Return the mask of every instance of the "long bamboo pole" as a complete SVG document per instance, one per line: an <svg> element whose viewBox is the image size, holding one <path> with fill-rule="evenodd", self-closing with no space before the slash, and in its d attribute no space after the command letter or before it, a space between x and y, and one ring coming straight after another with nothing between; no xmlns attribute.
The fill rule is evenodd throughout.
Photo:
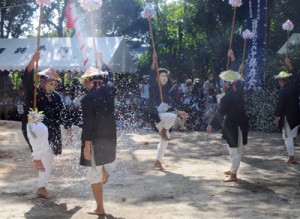
<svg viewBox="0 0 300 219"><path fill-rule="evenodd" d="M232 21L232 25L230 39L229 49L232 49L232 45L233 35L235 23L236 11L236 7L234 7L234 12ZM226 70L227 69L228 71L230 64L230 57L228 57L227 66Z"/></svg>
<svg viewBox="0 0 300 219"><path fill-rule="evenodd" d="M96 45L95 30L95 22L94 13L92 10L91 15L91 20L92 26L91 24L93 31L93 45L94 49L95 63L96 68L98 68L98 64L96 54L97 49Z"/></svg>
<svg viewBox="0 0 300 219"><path fill-rule="evenodd" d="M149 26L151 39L152 41L153 53L156 53L155 43L153 33L151 18L148 19L149 23ZM160 95L160 99L162 103L163 102L162 87L160 81L158 81ZM159 72L158 63L156 63L156 68L157 80L159 80Z"/></svg>
<svg viewBox="0 0 300 219"><path fill-rule="evenodd" d="M34 77L34 89L33 104L33 108L34 112L36 110L37 100L37 94L38 78L38 72L39 62L37 59L36 63L36 67ZM41 50L40 49L40 33L41 29L42 13L43 6L41 3L40 7L39 22L38 30L37 43L37 51Z"/></svg>
<svg viewBox="0 0 300 219"><path fill-rule="evenodd" d="M286 50L286 58L288 58L288 57L289 49L288 51L289 47L289 39L290 31L287 31L287 37Z"/></svg>
<svg viewBox="0 0 300 219"><path fill-rule="evenodd" d="M244 66L245 62L245 57L246 51L247 39L244 39L243 55L242 59L242 63ZM243 71L245 69L241 69L243 70L240 72L241 75L243 75Z"/></svg>

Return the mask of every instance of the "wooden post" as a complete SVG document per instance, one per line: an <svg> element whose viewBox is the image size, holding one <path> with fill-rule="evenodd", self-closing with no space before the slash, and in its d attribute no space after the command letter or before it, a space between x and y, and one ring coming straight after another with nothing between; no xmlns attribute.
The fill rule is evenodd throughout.
<svg viewBox="0 0 300 219"><path fill-rule="evenodd" d="M96 54L97 49L96 45L95 32L95 24L94 13L92 10L91 15L91 20L92 26L91 24L93 31L93 45L94 49L95 63L95 67L98 68L98 64Z"/></svg>
<svg viewBox="0 0 300 219"><path fill-rule="evenodd" d="M154 53L156 53L155 43L153 34L152 25L151 18L148 18L149 24L150 34L152 42L153 52ZM159 87L160 97L161 103L163 102L162 87L160 81L158 81ZM159 72L158 63L156 63L156 67L157 81L159 78Z"/></svg>
<svg viewBox="0 0 300 219"><path fill-rule="evenodd" d="M33 108L34 112L36 110L37 100L37 94L38 78L38 72L39 62L37 59L36 63L36 67L34 77L34 91L33 104ZM41 28L42 14L42 10L43 6L41 3L40 7L39 22L38 30L37 43L37 51L41 50L40 49L40 32Z"/></svg>
<svg viewBox="0 0 300 219"><path fill-rule="evenodd" d="M235 23L236 11L236 7L234 7L234 12L232 21L232 25L230 39L229 49L233 48L232 47L233 34L234 30ZM227 66L226 70L227 69L228 71L230 64L230 57L228 57Z"/></svg>

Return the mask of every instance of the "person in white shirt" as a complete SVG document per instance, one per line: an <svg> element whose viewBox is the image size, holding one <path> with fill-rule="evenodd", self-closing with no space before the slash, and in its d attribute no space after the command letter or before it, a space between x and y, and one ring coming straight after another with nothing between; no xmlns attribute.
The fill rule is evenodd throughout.
<svg viewBox="0 0 300 219"><path fill-rule="evenodd" d="M37 112L31 111L28 115L28 121L26 129L27 129L27 133L29 141L32 147L32 156L35 167L39 170L38 187L36 194L40 197L50 199L54 197L47 193L46 185L52 171L52 166L54 155L48 141L48 135L49 135L47 126L42 122L44 115Z"/></svg>
<svg viewBox="0 0 300 219"><path fill-rule="evenodd" d="M140 99L140 107L139 107L142 119L142 127L143 127L147 126L145 124L147 121L148 116L149 112L149 96L150 98L149 91L149 75L143 75L141 82L139 83Z"/></svg>
<svg viewBox="0 0 300 219"><path fill-rule="evenodd" d="M71 143L73 139L72 129L72 125L73 121L72 114L71 109L72 111L72 100L69 94L70 90L70 88L66 87L67 88L63 88L62 91L61 97L65 108L64 108L63 112L64 128L68 130L68 134L69 140Z"/></svg>

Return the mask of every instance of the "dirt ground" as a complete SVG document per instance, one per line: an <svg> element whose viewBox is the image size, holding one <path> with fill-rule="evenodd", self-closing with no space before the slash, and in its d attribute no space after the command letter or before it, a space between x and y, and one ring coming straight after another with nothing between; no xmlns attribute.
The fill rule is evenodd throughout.
<svg viewBox="0 0 300 219"><path fill-rule="evenodd" d="M203 132L174 132L163 162L166 167L166 171L157 171L152 168L154 162L158 140L156 132L141 130L130 131L118 130L117 160L106 167L111 173L108 184L104 186L104 197L107 216L98 218L118 219L166 219L235 218L251 219L260 218L300 218L300 164L294 165L289 165L284 162L286 158L286 151L280 134L250 133L248 145L244 147L244 153L240 170L238 182L225 183L221 181L224 177L223 172L228 169L230 164L226 145L218 131L210 135ZM21 132L20 123L14 122L0 121L0 218L28 218L32 219L51 218L96 218L85 213L96 206L89 185L86 180L84 169L79 166L80 136L81 129L74 128L75 138L72 144L66 137L66 133L63 129L64 142L63 155L55 157L54 171L48 184L48 189L56 198L52 200L47 200L36 197L37 172L33 167L30 152ZM300 145L295 150L300 162Z"/></svg>

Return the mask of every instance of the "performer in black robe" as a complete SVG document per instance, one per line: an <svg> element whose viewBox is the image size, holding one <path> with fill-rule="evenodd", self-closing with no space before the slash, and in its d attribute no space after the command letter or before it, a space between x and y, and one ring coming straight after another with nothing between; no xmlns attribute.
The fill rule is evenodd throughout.
<svg viewBox="0 0 300 219"><path fill-rule="evenodd" d="M281 88L280 90L276 108L275 113L275 123L277 127L283 131L283 137L287 150L288 156L287 163L293 164L297 163L295 159L295 153L293 137L296 135L292 132L297 132L298 127L300 124L300 119L299 96L299 92L295 83L290 82L289 79L292 75L290 73L282 71L275 77L278 81Z"/></svg>
<svg viewBox="0 0 300 219"><path fill-rule="evenodd" d="M225 175L230 176L226 179L222 181L226 182L237 181L237 172L239 168L241 160L242 152L242 146L247 144L248 132L249 127L248 122L248 118L245 111L243 95L240 78L241 79L240 75L236 72L229 70L221 73L220 78L224 80L224 84L225 96L221 99L219 111L216 117L222 125L222 133L224 138L228 144L228 148L231 162L231 166L230 170L225 172ZM210 123L207 128L207 132L210 133L212 129L212 125Z"/></svg>
<svg viewBox="0 0 300 219"><path fill-rule="evenodd" d="M114 101L116 90L110 82L108 78L109 74L105 76L99 76L99 70L91 66L82 77L86 86L88 92L82 100L83 126L82 127L82 144L80 160L80 165L86 166L88 170L87 177L92 187L93 192L97 205L97 209L87 212L90 214L101 215L105 214L103 203L103 196L102 185L108 181L109 174L104 167L104 165L112 162L116 159L116 125L114 113L115 110ZM97 56L102 66L105 67L101 53L97 53Z"/></svg>
<svg viewBox="0 0 300 219"><path fill-rule="evenodd" d="M44 123L47 127L49 131L49 137L48 139L51 147L55 155L61 154L62 152L61 132L60 128L60 124L62 124L62 117L61 113L64 107L60 95L54 90L57 86L60 79L58 75L54 69L50 68L40 72L40 83L37 90L37 106L38 111L43 111L45 116L44 119ZM39 60L40 56L39 52L36 52L27 66L22 76L22 81L24 89L25 96L25 100L24 115L22 119L22 131L25 138L32 152L32 148L28 140L26 128L27 120L27 115L30 109L33 108L34 84L34 68L35 62Z"/></svg>
<svg viewBox="0 0 300 219"><path fill-rule="evenodd" d="M188 114L183 111L179 111L172 106L172 101L170 97L169 91L171 88L171 80L169 71L166 69L159 69L159 76L156 72L157 59L157 55L155 52L153 55L153 60L150 73L150 83L149 92L150 96L149 105L150 117L153 124L159 132L160 136L160 141L158 145L157 153L157 157L155 162L154 167L160 170L164 169L161 163L163 157L166 149L170 140L169 131L175 123L177 115L185 119L188 119ZM159 83L162 91L163 104L161 101Z"/></svg>

